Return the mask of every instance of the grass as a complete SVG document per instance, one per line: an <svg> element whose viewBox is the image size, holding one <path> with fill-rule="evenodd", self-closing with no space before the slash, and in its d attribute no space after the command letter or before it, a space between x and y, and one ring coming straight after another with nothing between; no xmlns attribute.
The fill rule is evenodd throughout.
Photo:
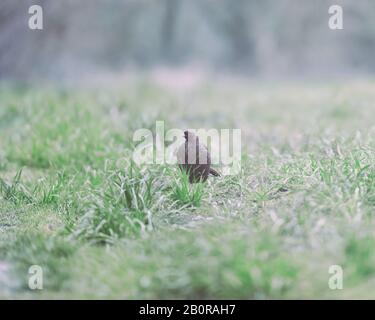
<svg viewBox="0 0 375 320"><path fill-rule="evenodd" d="M20 91L9 85L0 87L0 271L0 297L21 299L68 298L126 298L130 299L181 298L228 298L251 299L318 298L375 298L375 270L375 227L375 141L373 121L375 95L371 81L342 84L276 84L271 87L264 84L210 82L186 91L172 90L150 81L124 83L121 90L112 88L88 89L31 88ZM190 185L186 175L172 165L137 165L132 162L133 134L137 128L146 128L154 132L156 120L165 120L167 128L242 128L242 171L236 176L210 177L207 182ZM44 274L44 290L33 291L28 288L28 268L35 264L42 266ZM344 290L329 290L330 265L341 265L344 272Z"/></svg>
<svg viewBox="0 0 375 320"><path fill-rule="evenodd" d="M126 170L114 170L106 169L103 173L103 177L96 177L96 185L90 188L81 202L78 222L76 224L74 235L88 240L92 240L96 242L107 242L111 243L120 238L135 234L145 230L147 226L152 224L149 213L155 203L153 185L155 178L153 174L147 170L143 173L137 165L131 161Z"/></svg>
<svg viewBox="0 0 375 320"><path fill-rule="evenodd" d="M173 189L172 196L179 204L184 205L190 205L196 207L200 206L203 195L204 188L204 184L200 182L192 184L189 183L189 176L187 172L181 171L178 175L173 181L172 187Z"/></svg>
<svg viewBox="0 0 375 320"><path fill-rule="evenodd" d="M17 205L23 203L31 203L33 195L24 185L20 183L22 171L22 169L17 172L12 181L8 183L2 179L0 179L0 193L3 199L12 202Z"/></svg>

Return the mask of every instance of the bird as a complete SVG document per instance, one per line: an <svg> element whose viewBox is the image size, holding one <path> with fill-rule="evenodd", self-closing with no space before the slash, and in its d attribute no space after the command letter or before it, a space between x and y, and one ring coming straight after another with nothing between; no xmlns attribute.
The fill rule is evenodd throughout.
<svg viewBox="0 0 375 320"><path fill-rule="evenodd" d="M217 177L221 175L211 167L211 157L207 147L199 142L199 138L192 132L187 130L184 133L185 142L180 146L177 152L177 158L180 169L184 171L188 174L190 183L205 182L210 174Z"/></svg>

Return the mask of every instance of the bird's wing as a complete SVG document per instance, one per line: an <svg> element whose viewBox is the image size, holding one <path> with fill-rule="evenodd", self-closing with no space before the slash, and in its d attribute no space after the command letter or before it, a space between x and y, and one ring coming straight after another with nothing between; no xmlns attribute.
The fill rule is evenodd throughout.
<svg viewBox="0 0 375 320"><path fill-rule="evenodd" d="M220 176L221 176L219 172L218 173L215 169L211 168L210 169L209 174L210 174L217 177Z"/></svg>
<svg viewBox="0 0 375 320"><path fill-rule="evenodd" d="M199 143L199 163L202 164L211 164L211 157L209 152L207 148L204 144ZM206 162L203 162L204 161Z"/></svg>

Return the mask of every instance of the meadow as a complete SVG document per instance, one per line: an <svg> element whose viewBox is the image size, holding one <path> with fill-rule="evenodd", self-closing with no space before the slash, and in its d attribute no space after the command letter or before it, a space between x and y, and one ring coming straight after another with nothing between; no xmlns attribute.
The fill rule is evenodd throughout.
<svg viewBox="0 0 375 320"><path fill-rule="evenodd" d="M363 81L320 83L259 83L247 81L203 81L197 86L182 89L164 85L149 79L140 79L106 87L82 88L46 86L36 87L2 84L0 88L0 298L33 299L59 298L168 299L223 299L375 298L375 125L375 81ZM156 120L164 120L167 128L240 128L242 132L242 165L241 174L210 179L205 183L190 186L176 167L165 165L138 166L132 162L133 132L140 128L154 130ZM29 290L28 271L31 264L43 267L43 290ZM331 290L328 285L330 265L341 265L344 275L343 290Z"/></svg>

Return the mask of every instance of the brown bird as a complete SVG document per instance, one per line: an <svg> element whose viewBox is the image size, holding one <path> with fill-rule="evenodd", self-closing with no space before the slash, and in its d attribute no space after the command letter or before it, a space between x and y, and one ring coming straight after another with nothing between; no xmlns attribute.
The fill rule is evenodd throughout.
<svg viewBox="0 0 375 320"><path fill-rule="evenodd" d="M186 142L182 144L178 150L177 155L178 162L180 169L185 171L189 176L189 183L195 183L201 181L206 181L209 174L216 176L220 176L220 174L211 167L211 158L210 154L205 145L199 143L199 138L193 133L189 131L185 131L184 135Z"/></svg>

